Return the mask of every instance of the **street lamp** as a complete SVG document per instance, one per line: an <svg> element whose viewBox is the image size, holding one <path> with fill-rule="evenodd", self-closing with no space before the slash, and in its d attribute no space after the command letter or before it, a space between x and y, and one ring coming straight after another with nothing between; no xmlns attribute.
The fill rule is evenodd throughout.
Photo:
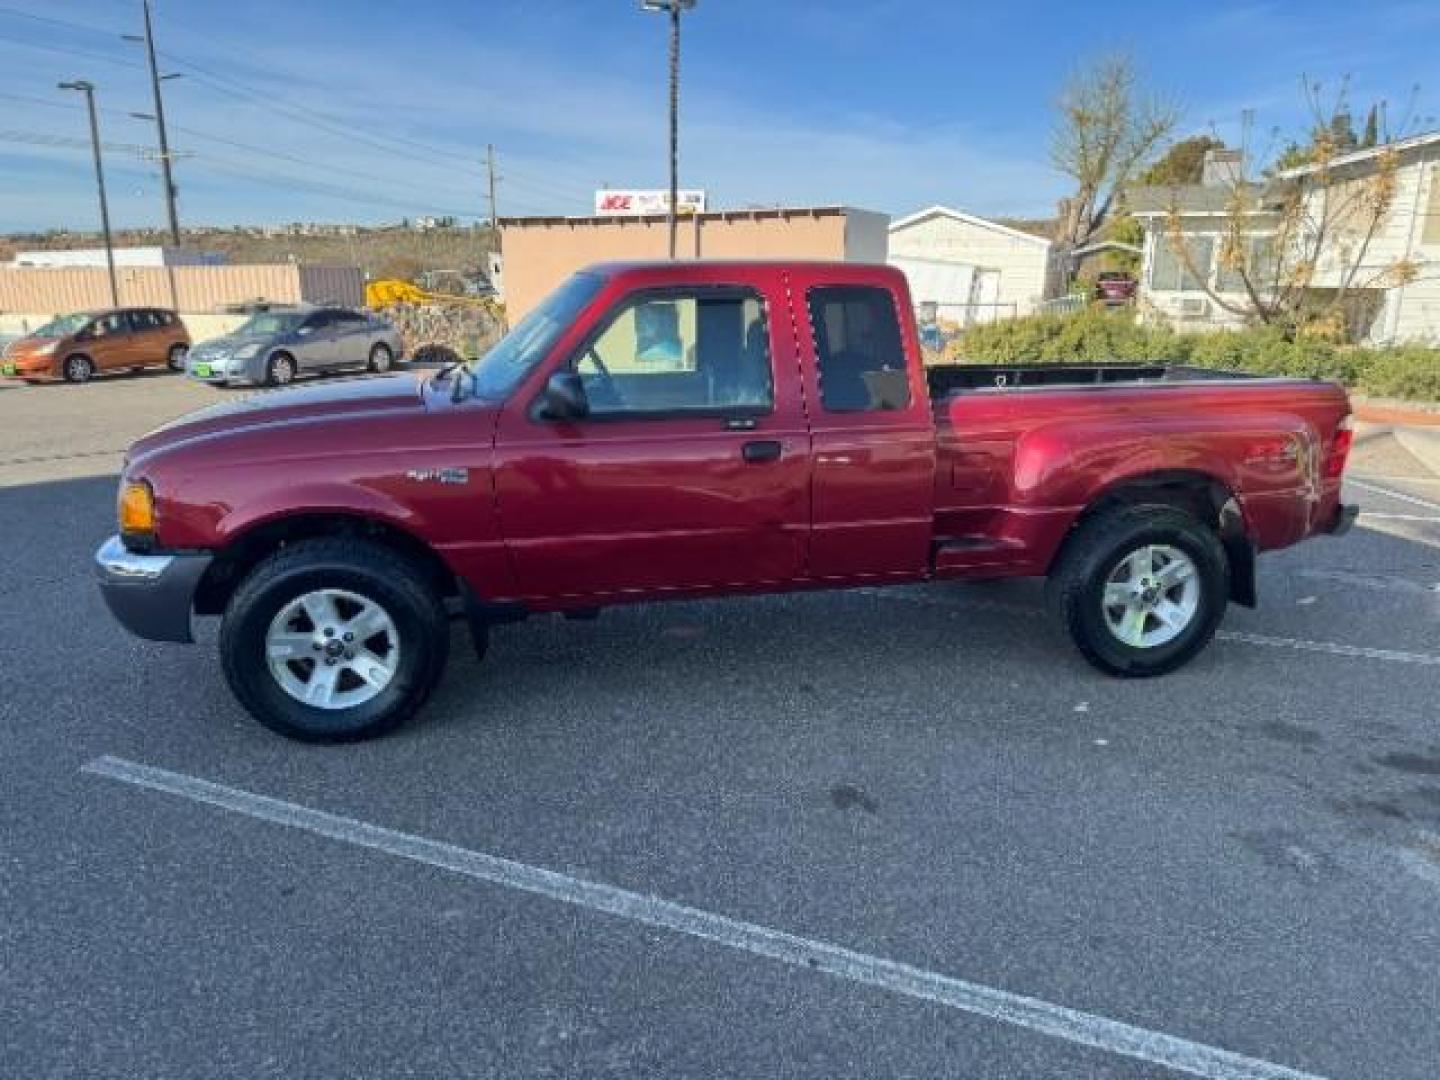
<svg viewBox="0 0 1440 1080"><path fill-rule="evenodd" d="M113 250L113 245L104 178L101 147L94 94L95 86L87 80L76 80L57 84L58 89L82 92L86 99L101 218L103 238L107 264L112 306L119 307L119 297Z"/></svg>
<svg viewBox="0 0 1440 1080"><path fill-rule="evenodd" d="M669 57L669 205L668 210L669 254L672 261L677 255L678 169L678 107L680 28L682 12L694 9L697 0L641 0L641 10L669 14L671 27Z"/></svg>

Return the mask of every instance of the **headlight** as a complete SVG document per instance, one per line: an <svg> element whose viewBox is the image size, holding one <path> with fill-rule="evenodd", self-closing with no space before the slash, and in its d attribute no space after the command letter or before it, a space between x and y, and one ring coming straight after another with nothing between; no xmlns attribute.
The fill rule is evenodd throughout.
<svg viewBox="0 0 1440 1080"><path fill-rule="evenodd" d="M122 484L118 497L118 521L122 539L147 543L153 540L155 519L153 490L146 481L130 481Z"/></svg>
<svg viewBox="0 0 1440 1080"><path fill-rule="evenodd" d="M247 360L258 355L262 348L261 344L253 343L244 346L235 351L232 355L234 359Z"/></svg>

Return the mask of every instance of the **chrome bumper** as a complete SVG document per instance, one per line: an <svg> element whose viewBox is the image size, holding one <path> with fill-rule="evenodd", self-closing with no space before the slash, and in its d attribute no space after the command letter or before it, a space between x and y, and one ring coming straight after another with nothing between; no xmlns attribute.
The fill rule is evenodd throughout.
<svg viewBox="0 0 1440 1080"><path fill-rule="evenodd" d="M142 554L129 551L118 537L110 537L95 554L95 566L102 596L113 616L130 632L142 638L159 641L193 642L190 621L195 590L213 558L205 553Z"/></svg>

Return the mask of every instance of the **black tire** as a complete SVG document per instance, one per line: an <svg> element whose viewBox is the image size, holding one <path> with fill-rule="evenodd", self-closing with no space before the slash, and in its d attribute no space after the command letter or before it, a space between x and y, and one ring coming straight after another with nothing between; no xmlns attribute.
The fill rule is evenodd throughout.
<svg viewBox="0 0 1440 1080"><path fill-rule="evenodd" d="M62 366L62 372L66 381L77 384L88 382L95 375L95 367L93 361L83 354L74 354L66 358Z"/></svg>
<svg viewBox="0 0 1440 1080"><path fill-rule="evenodd" d="M1223 616L1231 589L1228 557L1215 531L1186 512L1164 505L1117 506L1101 512L1080 524L1067 540L1047 583L1047 598L1052 609L1086 660L1105 673L1121 677L1153 677L1173 671L1188 662L1210 642ZM1164 644L1136 646L1121 640L1111 628L1104 603L1106 584L1128 555L1147 545L1169 546L1189 557L1198 574L1198 605L1182 631Z"/></svg>
<svg viewBox="0 0 1440 1080"><path fill-rule="evenodd" d="M236 698L262 725L284 736L307 742L342 742L371 738L393 730L417 711L441 677L449 652L449 622L442 603L424 574L411 560L383 546L349 538L323 538L290 544L261 562L241 583L226 606L219 642L224 674ZM343 589L378 604L392 620L399 639L399 661L389 684L367 701L350 707L327 709L305 704L290 694L271 671L267 657L267 632L279 612L297 598L318 589Z"/></svg>
<svg viewBox="0 0 1440 1080"><path fill-rule="evenodd" d="M281 352L271 356L266 365L266 383L270 386L285 386L293 382L297 372L296 362L290 354Z"/></svg>
<svg viewBox="0 0 1440 1080"><path fill-rule="evenodd" d="M188 347L180 343L171 347L167 355L167 368L173 372L184 372L186 365L186 359L188 351Z"/></svg>
<svg viewBox="0 0 1440 1080"><path fill-rule="evenodd" d="M394 358L392 350L386 345L382 343L377 343L370 350L367 367L370 372L379 373L386 373L392 369Z"/></svg>

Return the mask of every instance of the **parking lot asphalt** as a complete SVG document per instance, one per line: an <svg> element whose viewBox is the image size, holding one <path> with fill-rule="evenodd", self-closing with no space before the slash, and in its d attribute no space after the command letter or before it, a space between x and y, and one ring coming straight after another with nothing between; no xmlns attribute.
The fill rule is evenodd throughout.
<svg viewBox="0 0 1440 1080"><path fill-rule="evenodd" d="M111 529L118 451L148 427L224 394L159 374L74 387L0 388L0 676L0 1075L33 1077L580 1076L1328 1077L1429 1080L1440 1065L1440 481L1384 427L1360 432L1348 494L1365 509L1354 533L1265 557L1259 610L1231 609L1217 643L1190 667L1158 681L1118 682L1092 672L1044 616L1035 583L958 584L613 609L592 624L541 618L498 630L483 666L457 641L448 675L422 716L390 739L336 749L287 743L250 722L224 689L209 625L195 647L143 644L110 621L92 584L90 554Z"/></svg>

